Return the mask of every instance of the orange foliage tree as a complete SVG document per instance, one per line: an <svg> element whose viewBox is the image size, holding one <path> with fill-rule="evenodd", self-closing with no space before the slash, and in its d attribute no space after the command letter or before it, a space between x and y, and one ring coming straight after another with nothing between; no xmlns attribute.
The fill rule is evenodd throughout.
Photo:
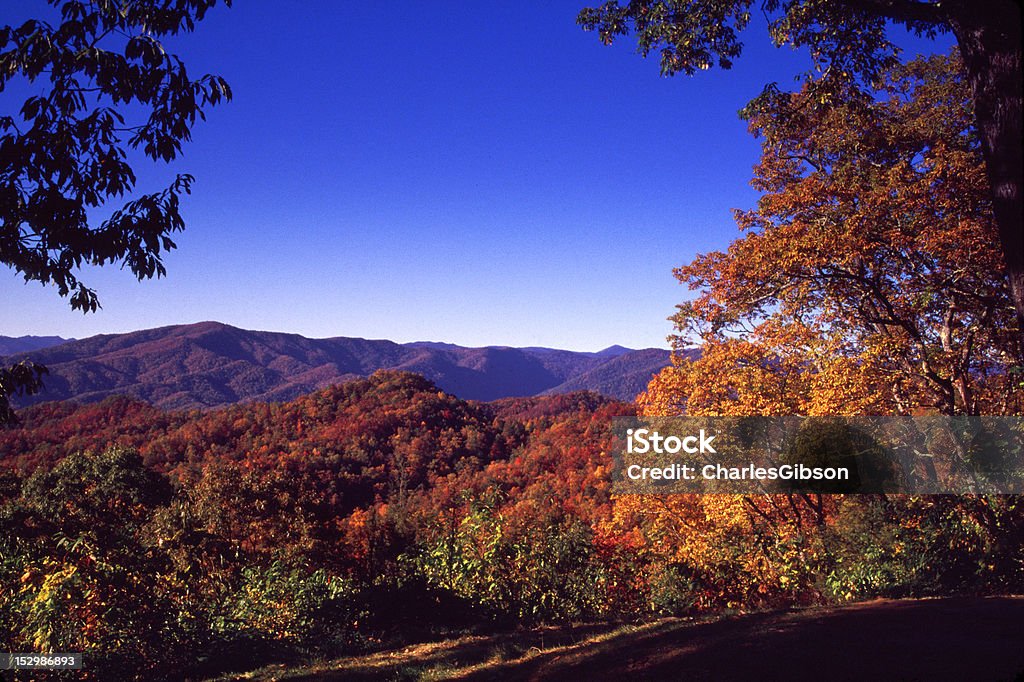
<svg viewBox="0 0 1024 682"><path fill-rule="evenodd" d="M699 344L699 353L679 354L637 400L644 415L715 415L1016 414L1021 410L1020 338L997 240L983 161L973 123L970 94L957 55L916 60L889 70L873 99L851 89L844 98L820 102L812 85L794 94L770 92L752 107L751 131L762 139L762 156L752 184L763 193L756 209L735 213L743 235L725 251L702 254L674 274L700 294L677 308L675 350ZM894 545L899 531L926 546L916 529L897 531L885 541L871 534L861 499L814 495L624 497L616 499L615 520L621 527L639 526L652 559L652 585L671 572L673 581L685 583L691 606L752 604L814 598L826 591L848 598L875 577L828 580L837 573L834 554L855 545L843 535L857 534L862 546ZM1005 538L1010 525L1019 532L1015 501L960 500L961 518L976 520L972 537ZM946 506L909 501L916 523L947 530Z"/></svg>
<svg viewBox="0 0 1024 682"><path fill-rule="evenodd" d="M764 194L755 210L736 212L743 235L724 252L705 253L676 271L676 278L701 292L674 315L677 347L701 343L700 358L679 361L655 380L640 401L644 410L656 413L682 408L692 414L911 414L921 409L946 414L1013 414L1019 412L1021 351L1004 266L998 249L983 161L972 122L971 100L957 56L923 58L889 71L874 100L851 91L846 101L821 104L806 90L794 94L770 93L750 121L752 131L763 139L763 153L752 184Z"/></svg>

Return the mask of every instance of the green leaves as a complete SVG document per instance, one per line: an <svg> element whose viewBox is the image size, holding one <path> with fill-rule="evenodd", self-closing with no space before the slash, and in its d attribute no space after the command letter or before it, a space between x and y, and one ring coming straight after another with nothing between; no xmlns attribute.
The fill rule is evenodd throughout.
<svg viewBox="0 0 1024 682"><path fill-rule="evenodd" d="M741 52L742 46L736 34L749 24L751 0L708 0L687 2L679 0L659 0L655 1L633 1L622 7L616 2L608 2L598 8L584 8L578 16L577 23L587 31L597 31L603 43L610 44L619 36L628 35L631 30L636 34L639 52L645 57L654 50L660 54L661 75L670 76L680 72L691 75L697 71L710 68L716 61L720 67L728 69Z"/></svg>
<svg viewBox="0 0 1024 682"><path fill-rule="evenodd" d="M13 395L31 395L37 393L43 386L42 377L49 373L44 366L25 361L9 367L0 367L0 427L16 423L16 418L8 398Z"/></svg>
<svg viewBox="0 0 1024 682"><path fill-rule="evenodd" d="M730 68L743 49L737 34L749 26L752 0L632 0L623 5L613 1L596 8L584 8L578 16L577 23L588 31L596 30L603 43L610 44L618 37L634 32L641 55L659 52L662 75L670 76L681 72L689 75L717 64L722 68ZM769 22L769 34L776 45L809 46L818 73L825 73L838 81L859 78L870 84L884 69L892 66L897 51L884 34L888 17L878 8L867 8L858 3L817 0L792 0L784 3L774 0L759 3Z"/></svg>
<svg viewBox="0 0 1024 682"><path fill-rule="evenodd" d="M179 195L188 192L193 178L182 174L165 190L136 197L97 226L89 223L92 210L135 192L136 175L129 160L129 150L136 149L154 161L170 162L179 156L196 120L205 118L205 109L231 99L231 89L221 77L207 74L193 81L181 59L165 50L161 38L192 29L217 0L201 0L85 3L69 0L60 4L62 23L55 27L37 20L0 28L0 92L15 78L25 78L43 92L26 100L20 110L20 121L8 116L0 120L0 246L0 260L30 281L53 284L75 309L90 313L99 307L98 295L76 278L80 266L119 263L141 280L164 275L161 253L175 247L168 235L185 227L179 211ZM126 121L126 112L139 112L133 121Z"/></svg>

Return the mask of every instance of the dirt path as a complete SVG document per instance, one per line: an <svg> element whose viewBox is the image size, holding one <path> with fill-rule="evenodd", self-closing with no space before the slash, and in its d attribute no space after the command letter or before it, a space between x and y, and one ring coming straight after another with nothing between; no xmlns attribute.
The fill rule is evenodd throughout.
<svg viewBox="0 0 1024 682"><path fill-rule="evenodd" d="M615 631L551 629L485 637L469 637L339 660L304 670L268 669L245 679L306 681L455 679L479 681L486 680L681 680L704 681L772 680L828 682L851 680L991 681L1024 682L1024 597L878 600L844 607L737 616L703 624L676 618Z"/></svg>

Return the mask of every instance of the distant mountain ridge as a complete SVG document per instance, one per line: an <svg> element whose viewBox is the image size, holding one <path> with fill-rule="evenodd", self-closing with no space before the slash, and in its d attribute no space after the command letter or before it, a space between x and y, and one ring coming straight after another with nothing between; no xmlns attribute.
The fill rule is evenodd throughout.
<svg viewBox="0 0 1024 682"><path fill-rule="evenodd" d="M434 342L395 343L391 341L341 337L314 340L295 334L244 330L214 321L87 338L1 353L7 362L30 358L51 370L42 393L18 404L69 399L90 402L119 394L129 395L168 409L211 408L244 401L285 401L328 385L368 375L379 369L396 369L419 373L434 382L438 387L461 398L488 401L498 399L591 390L616 399L632 400L648 383L652 375L670 363L667 349L632 350L616 346L592 354L548 348L469 347ZM0 343L19 340L0 337Z"/></svg>
<svg viewBox="0 0 1024 682"><path fill-rule="evenodd" d="M0 357L37 350L61 344L76 339L70 338L66 339L58 336L30 336L12 337L0 336Z"/></svg>

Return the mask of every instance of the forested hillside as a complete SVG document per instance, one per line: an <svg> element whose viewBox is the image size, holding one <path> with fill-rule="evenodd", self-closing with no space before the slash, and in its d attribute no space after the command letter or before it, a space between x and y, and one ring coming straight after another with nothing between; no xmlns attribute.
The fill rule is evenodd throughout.
<svg viewBox="0 0 1024 682"><path fill-rule="evenodd" d="M665 506L674 514L652 514L658 501L611 494L610 417L631 414L633 407L588 393L501 401L492 405L461 401L412 373L380 372L283 403L252 403L204 412L167 412L125 397L90 405L48 404L23 410L21 426L0 433L0 635L15 648L84 650L96 679L179 677L300 656L338 655L441 634L530 624L640 618L892 596L1019 591L1024 583L1024 515L1019 498L819 496L710 496L698 504Z"/></svg>
<svg viewBox="0 0 1024 682"><path fill-rule="evenodd" d="M285 328L385 330L397 338L546 338L577 347L599 337L646 345L672 317L671 350L609 347L597 352L299 336L202 322L66 341L57 337L0 338L0 650L84 653L83 680L318 679L328 665L341 677L508 679L1002 679L1022 674L1024 581L1024 495L1019 494L1024 406L1024 270L1020 200L1020 8L1007 0L764 0L634 0L581 10L576 21L608 44L633 34L640 54L658 56L663 76L731 68L746 28L767 29L774 44L806 48L793 89L778 86L794 72L739 75L756 99L733 102L725 88L674 90L576 51L580 42L547 26L546 3L477 3L472 10L431 3L263 3L52 0L15 6L0 28L0 91L16 96L0 126L0 264L87 314L100 311L93 270L120 267L138 280L176 278L135 295L100 277L109 321L66 326L25 288L4 299L19 334L39 328L68 332L216 316ZM189 266L170 260L194 179L186 165L162 190L137 160L175 161L198 121L233 92L215 72L222 58L242 79L243 115L195 140L206 151L194 171L215 181L188 201ZM770 474L747 454L787 467L837 463L823 488ZM699 426L680 434L615 435L616 417ZM694 451L717 478L702 494L664 484L683 479ZM831 427L881 417L894 426L900 448L864 429ZM630 484L622 475L622 451L656 455ZM760 158L727 138L738 106ZM748 419L809 424L807 429L752 428ZM922 44L949 32L942 52L915 56ZM739 162L757 197L722 169ZM669 272L690 293L661 298ZM215 6L236 4L238 24L217 17ZM207 37L190 35L207 14L217 28ZM739 203L729 237L716 225ZM198 48L187 71L175 47ZM733 424L705 434L701 419Z"/></svg>
<svg viewBox="0 0 1024 682"><path fill-rule="evenodd" d="M439 343L398 344L390 341L353 338L310 339L295 334L249 331L214 322L205 322L121 334L97 336L12 355L11 363L29 359L49 369L42 392L19 400L21 405L64 399L93 402L115 395L128 395L168 409L210 408L252 400L269 401L287 400L334 383L364 377L381 368L420 373L445 390L464 399L493 400L506 397L593 390L621 399L632 400L657 372L669 364L669 351L659 349L633 350L617 348L591 353L542 348L466 347Z"/></svg>
<svg viewBox="0 0 1024 682"><path fill-rule="evenodd" d="M56 336L28 336L14 337L0 336L0 357L38 350L61 344L75 339L67 339Z"/></svg>

